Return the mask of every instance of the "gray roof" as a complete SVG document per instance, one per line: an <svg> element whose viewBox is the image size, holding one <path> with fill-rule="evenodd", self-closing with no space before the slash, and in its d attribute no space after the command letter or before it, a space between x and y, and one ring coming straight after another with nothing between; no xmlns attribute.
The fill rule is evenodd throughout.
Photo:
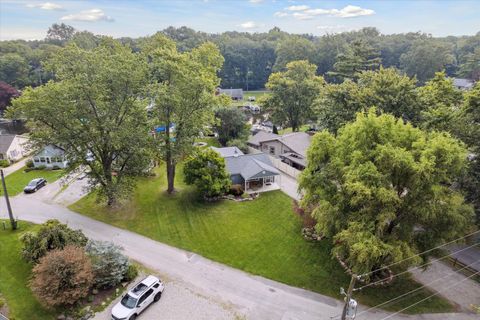
<svg viewBox="0 0 480 320"><path fill-rule="evenodd" d="M306 161L304 157L302 157L295 153L285 153L279 156L282 158L285 158L304 167L306 167Z"/></svg>
<svg viewBox="0 0 480 320"><path fill-rule="evenodd" d="M454 86L458 87L459 88L463 88L468 89L473 87L474 85L474 81L469 79L458 78L454 78L453 81Z"/></svg>
<svg viewBox="0 0 480 320"><path fill-rule="evenodd" d="M259 131L259 132L249 138L248 143L257 146L259 146L261 142L275 140L280 137L279 135L271 133L264 131Z"/></svg>
<svg viewBox="0 0 480 320"><path fill-rule="evenodd" d="M225 147L221 148L213 147L212 145L211 149L218 152L222 157L232 157L236 155L244 155L244 154L240 149L235 146L231 147Z"/></svg>
<svg viewBox="0 0 480 320"><path fill-rule="evenodd" d="M45 156L49 157L58 156L62 156L65 154L65 150L62 148L52 144L46 146L38 152L35 156L40 157L45 157Z"/></svg>
<svg viewBox="0 0 480 320"><path fill-rule="evenodd" d="M301 156L306 157L306 153L309 146L310 146L312 137L308 134L304 132L296 132L285 134L280 136L275 134L259 131L256 135L252 136L247 143L258 146L263 142L276 140L282 143L290 149Z"/></svg>
<svg viewBox="0 0 480 320"><path fill-rule="evenodd" d="M311 143L312 136L304 132L296 132L283 135L277 140L284 144L290 149L301 156L306 157L307 150Z"/></svg>
<svg viewBox="0 0 480 320"><path fill-rule="evenodd" d="M0 135L0 153L6 153L11 145L16 135Z"/></svg>
<svg viewBox="0 0 480 320"><path fill-rule="evenodd" d="M263 153L256 154L250 154L231 157L225 157L226 167L228 171L231 175L239 174L246 180L247 180L257 175L265 172L269 172L269 175L279 175L279 171L274 167L270 160L269 156Z"/></svg>

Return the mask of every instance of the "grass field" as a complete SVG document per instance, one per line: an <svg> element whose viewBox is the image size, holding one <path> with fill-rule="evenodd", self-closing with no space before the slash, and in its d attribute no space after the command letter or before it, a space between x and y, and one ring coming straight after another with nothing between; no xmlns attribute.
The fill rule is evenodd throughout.
<svg viewBox="0 0 480 320"><path fill-rule="evenodd" d="M245 99L238 101L233 101L232 99L232 106L242 106L247 105L250 103L254 104L258 104L258 99L267 94L268 94L268 91L244 91L243 94L243 98ZM248 99L250 96L254 96L256 99L256 101L252 102L248 101Z"/></svg>
<svg viewBox="0 0 480 320"><path fill-rule="evenodd" d="M292 132L292 128L290 127L284 129L278 130L278 133L281 135L285 134L290 133ZM309 125L303 125L299 128L299 132L304 132L308 130L309 129Z"/></svg>
<svg viewBox="0 0 480 320"><path fill-rule="evenodd" d="M349 278L343 271L337 261L331 258L329 241L324 241L313 243L305 241L300 234L301 221L293 212L291 199L280 191L265 193L254 201L239 203L225 200L217 203L205 203L199 200L195 191L182 183L182 167L178 166L176 184L178 192L173 195L166 195L166 182L164 166L157 169L158 177L141 179L131 201L127 202L119 209L109 209L97 203L92 193L71 206L71 209L91 217L171 245L198 253L209 258L252 273L295 286L308 289L340 299L339 288L348 286ZM396 279L391 287L362 291L357 297L361 302L371 306L382 302L420 286L408 278ZM435 297L409 310L414 313L423 312L444 312L452 310L452 306L441 298ZM419 290L418 295L408 297L391 306L386 307L390 310L398 310L432 293L426 290Z"/></svg>
<svg viewBox="0 0 480 320"><path fill-rule="evenodd" d="M9 319L48 320L55 319L54 311L47 310L39 303L27 285L31 274L31 265L25 262L21 256L21 243L19 238L22 233L33 230L34 226L20 220L19 225L19 230L15 231L0 229L0 292L6 300L10 312Z"/></svg>
<svg viewBox="0 0 480 320"><path fill-rule="evenodd" d="M64 174L64 170L33 170L28 172L24 172L25 166L7 176L5 179L7 187L8 195L12 196L16 195L22 192L24 188L32 179L39 178L45 178L49 184L50 183L53 182L59 178ZM0 188L0 194L3 194L3 188Z"/></svg>

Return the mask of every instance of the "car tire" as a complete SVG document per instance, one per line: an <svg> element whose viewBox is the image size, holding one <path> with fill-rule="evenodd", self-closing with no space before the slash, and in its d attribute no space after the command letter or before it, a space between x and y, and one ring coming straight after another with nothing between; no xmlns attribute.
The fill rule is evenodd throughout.
<svg viewBox="0 0 480 320"><path fill-rule="evenodd" d="M137 315L136 314L132 315L129 319L130 320L135 320L137 317Z"/></svg>
<svg viewBox="0 0 480 320"><path fill-rule="evenodd" d="M160 300L162 293L163 292L158 292L154 297L154 302L158 302Z"/></svg>

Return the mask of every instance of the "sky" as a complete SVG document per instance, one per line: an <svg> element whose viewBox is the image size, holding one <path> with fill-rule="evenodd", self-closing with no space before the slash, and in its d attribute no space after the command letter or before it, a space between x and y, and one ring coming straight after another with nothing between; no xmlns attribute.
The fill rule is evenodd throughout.
<svg viewBox="0 0 480 320"><path fill-rule="evenodd" d="M282 30L292 33L304 33L319 35L355 30L365 27L375 27L385 34L421 31L435 36L460 35L472 35L480 31L480 0L459 0L455 1L443 0L431 1L421 0L331 1L266 0L184 0L180 1L150 0L127 1L123 0L79 0L75 1L61 0L38 1L34 0L0 0L0 40L21 39L31 40L45 38L48 27L55 23L65 23L73 26L78 30L87 30L96 34L109 35L115 37L135 37L151 35L169 26L187 26L196 30L212 33L219 33L227 31L264 32L276 26Z"/></svg>

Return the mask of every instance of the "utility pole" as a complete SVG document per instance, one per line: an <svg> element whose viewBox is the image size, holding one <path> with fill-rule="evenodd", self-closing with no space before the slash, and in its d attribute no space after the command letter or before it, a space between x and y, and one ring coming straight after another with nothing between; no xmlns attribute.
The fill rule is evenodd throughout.
<svg viewBox="0 0 480 320"><path fill-rule="evenodd" d="M350 283L346 295L345 302L342 314L341 320L346 320L347 310L349 307L351 297L355 284L355 283L358 278L359 277L355 274L352 274Z"/></svg>
<svg viewBox="0 0 480 320"><path fill-rule="evenodd" d="M5 181L4 174L2 169L0 169L0 174L2 182L4 194L7 206L7 209L9 216L12 229L12 230L16 230L17 228L17 224L14 218L8 196L8 194Z"/></svg>

